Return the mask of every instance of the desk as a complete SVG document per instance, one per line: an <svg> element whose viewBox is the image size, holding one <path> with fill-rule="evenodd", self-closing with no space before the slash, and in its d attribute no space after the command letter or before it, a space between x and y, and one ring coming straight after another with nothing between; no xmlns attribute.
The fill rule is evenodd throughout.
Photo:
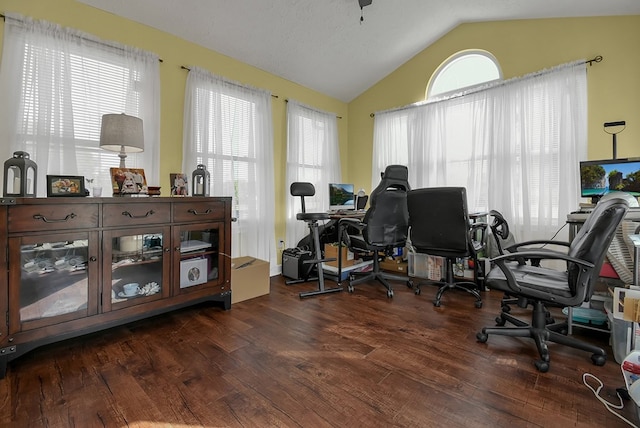
<svg viewBox="0 0 640 428"><path fill-rule="evenodd" d="M575 237L581 226L586 220L590 213L590 211L581 211L583 210L573 212L567 215L567 218L566 222L569 226L569 242L571 242ZM640 208L634 207L630 208L625 216L624 220L636 221L640 221Z"/></svg>

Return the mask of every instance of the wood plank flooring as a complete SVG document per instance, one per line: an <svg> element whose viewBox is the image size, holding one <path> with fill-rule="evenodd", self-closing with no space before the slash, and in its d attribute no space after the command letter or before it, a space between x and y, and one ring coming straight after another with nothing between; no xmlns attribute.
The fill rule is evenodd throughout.
<svg viewBox="0 0 640 428"><path fill-rule="evenodd" d="M593 366L587 353L551 344L551 370L543 374L535 369L536 348L531 340L491 336L486 344L476 343L475 334L483 326L492 326L499 309L500 294L488 291L483 293L484 306L475 309L472 297L463 292L445 292L441 308L431 305L437 288L423 285L420 297L402 283L394 283L394 299L388 299L383 288L376 284L359 284L353 294L342 292L300 300L297 292L315 288L315 283L286 286L281 276L271 280L271 294L233 305L229 312L205 304L38 349L9 364L6 378L0 381L0 427L415 427L615 427L628 425L607 411L582 382L583 373L593 373L605 384L600 395L616 404L615 389L625 384L611 352L605 367ZM609 336L583 330L576 334L606 346ZM628 401L621 413L638 425L635 407Z"/></svg>

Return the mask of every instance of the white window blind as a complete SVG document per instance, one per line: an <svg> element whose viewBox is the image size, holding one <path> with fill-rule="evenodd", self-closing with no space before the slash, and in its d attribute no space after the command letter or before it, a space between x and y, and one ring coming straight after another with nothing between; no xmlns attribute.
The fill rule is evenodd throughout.
<svg viewBox="0 0 640 428"><path fill-rule="evenodd" d="M155 55L132 48L105 42L71 29L64 29L54 24L23 18L8 18L5 27L5 45L0 72L0 86L7 97L0 120L5 122L5 135L11 143L4 155L8 158L13 150L26 150L39 167L38 196L46 195L45 174L82 175L105 187L110 187L110 167L117 167L119 163L117 153L100 149L99 142L102 115L108 113L123 113L142 118L145 138L145 152L127 156L127 167L145 168L148 183L158 183L159 138L159 59Z"/></svg>

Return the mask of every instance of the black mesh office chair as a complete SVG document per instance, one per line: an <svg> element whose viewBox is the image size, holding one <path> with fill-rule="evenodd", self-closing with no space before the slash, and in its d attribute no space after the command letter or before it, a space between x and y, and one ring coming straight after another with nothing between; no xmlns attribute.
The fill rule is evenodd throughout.
<svg viewBox="0 0 640 428"><path fill-rule="evenodd" d="M416 252L445 258L445 279L435 282L442 284L438 291L434 300L434 306L440 306L443 293L448 290L455 289L462 290L476 297L475 306L480 308L482 304L478 283L471 281L455 280L453 268L457 258L472 258L477 264L477 253L485 246L486 222L471 222L468 213L466 191L465 187L434 187L412 190L408 196L408 203L410 223L410 241ZM414 283L412 279L409 284L414 287L415 294L420 294L420 282Z"/></svg>
<svg viewBox="0 0 640 428"><path fill-rule="evenodd" d="M485 327L477 335L477 340L482 343L486 342L490 334L520 337L530 337L535 341L540 358L534 363L540 372L548 372L550 359L547 342L554 342L592 353L591 359L595 365L605 365L607 355L603 349L563 334L566 330L566 322L561 323L547 324L546 306L567 307L576 306L589 301L593 292L593 284L598 275L608 248L618 226L625 216L629 206L625 199L613 198L598 203L571 243L567 253L546 249L520 250L491 259L495 266L486 276L486 282L490 289L506 292L513 296L525 298L534 308L530 325L510 327ZM545 260L552 259L566 261L566 270L558 270L543 266ZM523 259L537 259L541 261L540 265L524 264Z"/></svg>
<svg viewBox="0 0 640 428"><path fill-rule="evenodd" d="M386 288L388 297L393 297L393 290L389 280L407 281L407 277L382 271L379 264L379 258L390 255L395 247L405 247L408 231L407 193L410 189L407 166L391 165L386 167L380 183L369 196L369 207L362 221L346 218L339 221L339 232L343 242L355 252L373 252L373 268L370 272L350 274L349 280L348 291L353 293L355 285L373 280L377 280ZM350 234L357 231L361 234Z"/></svg>
<svg viewBox="0 0 640 428"><path fill-rule="evenodd" d="M303 221L307 223L313 240L312 253L311 259L303 261L306 265L310 264L316 267L317 277L304 277L302 282L313 280L318 280L318 289L313 291L303 292L299 293L300 298L308 297L317 295L342 291L342 287L334 288L325 288L323 266L323 262L336 260L334 259L323 259L323 255L320 242L318 222L329 220L329 215L327 212L315 213L310 213L306 212L305 201L305 197L315 196L315 188L312 183L304 182L295 182L290 185L290 192L292 196L301 198L301 212L296 215L297 220ZM304 270L310 272L312 269Z"/></svg>

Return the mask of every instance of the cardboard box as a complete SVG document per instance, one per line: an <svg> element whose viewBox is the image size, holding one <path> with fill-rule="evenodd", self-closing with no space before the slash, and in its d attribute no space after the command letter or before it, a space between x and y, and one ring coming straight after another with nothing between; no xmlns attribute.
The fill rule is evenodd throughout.
<svg viewBox="0 0 640 428"><path fill-rule="evenodd" d="M324 249L324 258L335 258L336 260L332 262L326 262L323 264L334 267L338 267L338 246L333 244L325 244ZM354 257L354 253L348 250L348 247L341 247L342 257L342 267L348 267L354 265L355 262Z"/></svg>
<svg viewBox="0 0 640 428"><path fill-rule="evenodd" d="M400 273L407 274L408 270L408 263L399 259L387 259L380 262L380 268L383 270L392 272L396 273Z"/></svg>
<svg viewBox="0 0 640 428"><path fill-rule="evenodd" d="M270 293L270 269L269 262L254 258L255 257L244 257L232 258L231 269L231 278L232 304Z"/></svg>
<svg viewBox="0 0 640 428"><path fill-rule="evenodd" d="M204 258L195 258L191 259L183 260L180 263L180 288L185 288L205 283L207 282L207 275L208 261Z"/></svg>

